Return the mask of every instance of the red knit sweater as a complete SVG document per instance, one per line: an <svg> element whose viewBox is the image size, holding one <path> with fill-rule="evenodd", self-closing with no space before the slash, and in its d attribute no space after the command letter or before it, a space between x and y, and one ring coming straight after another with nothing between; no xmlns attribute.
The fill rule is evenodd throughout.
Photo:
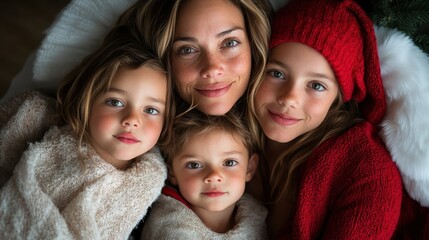
<svg viewBox="0 0 429 240"><path fill-rule="evenodd" d="M401 177L397 168L383 144L376 136L374 127L368 123L362 123L353 127L341 136L327 140L315 150L303 167L299 181L295 213L290 222L285 221L285 231L279 239L390 239L395 230L400 215L402 192Z"/></svg>

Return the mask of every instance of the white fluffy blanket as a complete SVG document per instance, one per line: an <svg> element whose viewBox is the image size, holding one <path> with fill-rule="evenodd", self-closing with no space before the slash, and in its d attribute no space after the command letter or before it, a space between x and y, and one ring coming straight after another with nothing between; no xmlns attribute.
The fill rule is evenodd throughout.
<svg viewBox="0 0 429 240"><path fill-rule="evenodd" d="M157 147L142 156L137 158L129 168L123 171L115 168L100 158L89 144L84 144L79 148L77 140L68 126L59 127L53 126L46 133L41 141L29 145L17 163L13 161L4 161L2 166L7 166L9 162L15 167L12 175L0 190L0 226L2 238L7 239L126 239L150 206L160 194L167 174L166 167ZM17 128L13 129L19 136L28 134L32 120L46 119L42 112L31 112L17 111L14 117L26 117L28 125L22 129ZM24 101L27 106L35 106L46 103L37 97ZM2 145L13 146L15 138L2 138ZM15 127L22 127L21 123ZM42 109L47 106L38 106Z"/></svg>
<svg viewBox="0 0 429 240"><path fill-rule="evenodd" d="M383 82L387 98L387 113L381 124L382 131L380 133L393 159L397 165L402 175L404 185L410 196L424 206L429 207L429 56L419 49L408 36L396 30L379 27L376 27L376 33L377 37Z"/></svg>
<svg viewBox="0 0 429 240"><path fill-rule="evenodd" d="M31 92L24 92L5 102L0 105L0 189L12 174L14 168L24 151L28 146L28 142L34 142L40 140L44 134L51 126L63 124L55 110L55 99L50 98L35 91Z"/></svg>
<svg viewBox="0 0 429 240"><path fill-rule="evenodd" d="M153 240L181 239L185 240L192 239L209 239L213 240L217 239L240 240L244 239L249 240L253 239L258 240L267 239L267 235L265 222L267 211L264 207L250 196L245 194L239 201L237 205L236 215L235 219L237 224L233 229L225 233L217 233L206 227L196 214L183 203L169 196L161 195L158 200L154 203L150 213L145 221L144 228L142 234L142 239Z"/></svg>

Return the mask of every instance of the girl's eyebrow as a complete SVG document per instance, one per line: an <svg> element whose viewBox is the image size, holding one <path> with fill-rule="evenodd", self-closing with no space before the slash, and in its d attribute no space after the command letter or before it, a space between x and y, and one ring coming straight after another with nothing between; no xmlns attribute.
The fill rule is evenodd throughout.
<svg viewBox="0 0 429 240"><path fill-rule="evenodd" d="M122 95L126 94L126 91L116 88L111 88L113 87L107 89L106 93L111 92L122 94L124 94Z"/></svg>
<svg viewBox="0 0 429 240"><path fill-rule="evenodd" d="M244 31L244 29L240 27L233 27L233 28L223 31L217 34L216 35L217 38L225 37L224 36L229 34L235 31L240 31L238 30ZM199 42L198 41L196 38L192 37L178 37L173 40L173 43L179 41L195 42Z"/></svg>
<svg viewBox="0 0 429 240"><path fill-rule="evenodd" d="M307 73L308 76L318 78L323 78L328 80L331 81L336 84L337 83L335 79L324 74L315 72L311 72ZM288 69L290 68L285 64L279 60L271 59L267 62L272 64L279 65L281 68Z"/></svg>
<svg viewBox="0 0 429 240"><path fill-rule="evenodd" d="M155 97L147 96L147 100L148 99L155 102L165 105L165 100L160 99ZM126 91L116 88L110 88L105 92L115 92L121 94L126 95Z"/></svg>

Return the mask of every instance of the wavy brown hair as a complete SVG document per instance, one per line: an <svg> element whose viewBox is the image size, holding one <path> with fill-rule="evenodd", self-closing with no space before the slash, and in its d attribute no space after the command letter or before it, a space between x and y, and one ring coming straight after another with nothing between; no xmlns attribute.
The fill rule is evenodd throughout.
<svg viewBox="0 0 429 240"><path fill-rule="evenodd" d="M332 104L323 122L316 128L300 136L289 142L283 151L274 161L272 168L268 168L266 161L259 161L260 165L258 169L264 181L265 188L269 190L269 198L268 203L275 203L288 194L293 194L291 184L296 181L298 171L312 153L315 148L328 139L340 135L355 124L363 121L357 103L353 100L343 103L341 90ZM265 149L266 139L258 123L254 102L252 102L249 108L249 124L254 138L258 139L258 144L261 149ZM250 99L255 99L255 95L261 82L251 91Z"/></svg>
<svg viewBox="0 0 429 240"><path fill-rule="evenodd" d="M136 69L142 66L148 66L165 74L167 78L167 99L164 126L169 125L171 121L171 115L174 115L174 109L171 102L171 83L170 85L168 70L156 54L154 50L147 45L139 36L128 27L124 26L118 26L110 31L99 48L93 53L84 58L80 64L76 67L67 75L57 91L57 108L61 116L72 128L76 133L80 142L87 141L90 134L89 127L89 120L90 112L94 99L106 92L119 69L123 68L130 69ZM164 140L166 133L166 128L164 127L161 133L160 141Z"/></svg>
<svg viewBox="0 0 429 240"><path fill-rule="evenodd" d="M139 1L122 14L118 22L136 29L142 38L158 51L157 54L168 62L169 60L175 32L176 19L181 6L186 0L144 0ZM265 64L267 60L268 48L268 43L271 31L270 24L272 13L272 9L268 0L229 0L242 11L244 18L249 41L250 41L252 63L250 81L247 93L256 82L263 77ZM176 96L174 105L183 106L183 101L178 96L178 94L173 94ZM240 101L247 102L247 94L245 94ZM181 109L186 112L189 105ZM247 104L242 104L242 106L247 106Z"/></svg>
<svg viewBox="0 0 429 240"><path fill-rule="evenodd" d="M248 151L250 156L254 153L258 153L257 143L256 139L252 138L252 135L248 127L242 112L238 111L237 109L233 109L224 115L208 115L199 111L194 108L178 115L173 123L174 127L170 133L170 142L159 145L162 153L168 166L171 166L171 162L174 156L177 156L188 143L192 136L206 134L215 131L220 131L228 133L235 139L242 142Z"/></svg>

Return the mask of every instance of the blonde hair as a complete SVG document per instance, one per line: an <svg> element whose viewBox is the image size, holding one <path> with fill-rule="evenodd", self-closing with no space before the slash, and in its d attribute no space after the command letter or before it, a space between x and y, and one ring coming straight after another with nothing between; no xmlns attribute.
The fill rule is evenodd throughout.
<svg viewBox="0 0 429 240"><path fill-rule="evenodd" d="M93 101L108 89L118 70L122 68L131 69L136 69L142 66L148 66L165 74L167 78L167 90L166 117L164 125L169 125L171 121L171 115L174 115L172 105L171 95L172 89L165 64L161 62L154 52L145 42L138 38L138 34L134 33L131 29L125 26L117 26L108 33L99 49L82 60L81 64L76 67L67 75L57 91L57 108L61 116L72 128L76 133L80 142L87 141L90 134L89 127L89 117ZM160 139L161 142L165 135L166 135L164 127Z"/></svg>
<svg viewBox="0 0 429 240"><path fill-rule="evenodd" d="M171 162L173 158L179 154L188 143L190 139L193 136L209 133L215 131L220 131L228 133L238 141L241 141L248 150L249 156L258 152L257 143L253 137L240 111L233 109L224 115L208 115L199 111L194 108L177 116L174 122L174 127L170 133L169 142L159 146L166 162L171 168Z"/></svg>
<svg viewBox="0 0 429 240"><path fill-rule="evenodd" d="M275 203L288 194L293 194L291 184L294 183L297 177L297 171L305 162L309 158L313 151L317 147L326 140L333 137L338 136L357 123L363 121L358 108L358 104L353 100L343 103L340 90L337 96L330 108L326 117L319 127L296 138L287 144L284 150L274 161L271 172L264 161L259 161L260 165L258 168L264 180L268 180L267 186L269 190L269 203ZM266 139L259 125L256 115L254 102L249 107L249 125L254 138L258 140L258 145L262 150L265 147ZM260 81L250 93L250 98L255 100L255 95L261 82Z"/></svg>
<svg viewBox="0 0 429 240"><path fill-rule="evenodd" d="M119 24L125 24L135 28L144 39L153 47L158 50L158 54L169 63L171 50L173 42L177 17L181 4L187 0L148 0L146 1L139 1L122 14L119 20ZM263 77L264 73L265 64L267 60L269 39L271 32L270 23L272 12L271 6L267 0L229 0L240 9L243 15L251 48L251 70L250 81L247 92L254 87L252 86ZM177 99L175 101L180 104L182 102ZM247 95L242 97L247 101Z"/></svg>

